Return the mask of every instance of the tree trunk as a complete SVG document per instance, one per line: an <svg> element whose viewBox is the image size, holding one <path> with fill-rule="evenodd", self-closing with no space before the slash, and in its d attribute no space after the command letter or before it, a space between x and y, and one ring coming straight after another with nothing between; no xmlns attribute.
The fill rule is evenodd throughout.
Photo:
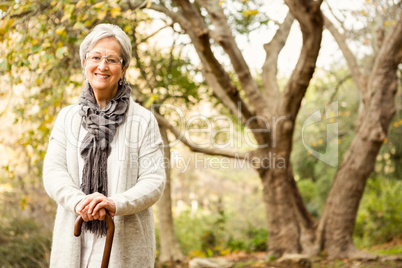
<svg viewBox="0 0 402 268"><path fill-rule="evenodd" d="M180 263L184 261L184 257L177 239L175 232L173 219L172 212L171 187L170 164L170 151L169 142L166 129L162 126L160 126L160 130L162 138L164 142L164 152L166 179L165 189L163 194L161 198L158 202L159 230L160 244L160 250L159 263Z"/></svg>
<svg viewBox="0 0 402 268"><path fill-rule="evenodd" d="M366 181L373 169L375 164L377 154L386 137L386 129L379 129L380 122L379 119L382 112L387 112L385 125L388 126L394 113L392 101L388 103L390 109L381 111L371 105L365 109L364 113L363 121L355 136L349 149L337 173L326 204L325 213L323 214L324 228L324 246L330 256L343 258L350 257L365 257L360 253L354 249L352 238L353 231L358 208L364 189ZM395 88L389 91L387 95L395 95ZM377 91L376 95L382 95L381 91ZM381 98L384 96L377 96Z"/></svg>
<svg viewBox="0 0 402 268"><path fill-rule="evenodd" d="M267 206L268 228L268 245L269 253L279 256L288 253L301 253L312 255L317 252L317 247L313 247L315 238L314 229L314 223L303 202L294 179L290 159L292 149L293 135L296 118L303 98L315 69L315 63L319 53L322 35L323 19L320 7L321 1L303 2L289 0L285 1L294 17L299 21L303 37L303 45L298 62L281 96L275 114L281 116L282 120L271 120L274 124L271 135L271 142L269 152L264 152L261 159L270 159L269 169L260 168L259 172L264 188L264 200Z"/></svg>
<svg viewBox="0 0 402 268"><path fill-rule="evenodd" d="M305 247L300 237L307 235L306 229L307 230L313 226L302 226L298 216L303 214L295 204L293 196L298 194L297 188L291 187L286 174L288 170L275 169L262 174L263 186L263 194L267 209L268 227L268 255L282 256L284 254L298 253L303 252Z"/></svg>
<svg viewBox="0 0 402 268"><path fill-rule="evenodd" d="M358 208L364 189L366 181L375 166L376 157L387 135L389 125L395 112L395 95L398 87L397 68L402 59L402 18L395 27L393 32L389 34L376 58L375 63L368 82L368 91L365 96L366 102L356 134L335 177L334 183L329 194L319 228L319 234L322 238L322 242L330 257L347 258L372 258L372 254L362 253L353 246L352 236Z"/></svg>
<svg viewBox="0 0 402 268"><path fill-rule="evenodd" d="M315 223L305 206L293 176L293 172L290 162L291 143L293 130L286 129L287 135L284 131L283 127L275 134L282 137L275 148L268 150L261 158L264 166L270 165L269 169L261 168L258 170L263 184L263 195L267 210L268 248L268 254L277 256L281 256L284 254L301 253L311 256L317 254L319 249L315 244ZM285 120L284 125L288 125ZM269 163L266 163L267 158Z"/></svg>

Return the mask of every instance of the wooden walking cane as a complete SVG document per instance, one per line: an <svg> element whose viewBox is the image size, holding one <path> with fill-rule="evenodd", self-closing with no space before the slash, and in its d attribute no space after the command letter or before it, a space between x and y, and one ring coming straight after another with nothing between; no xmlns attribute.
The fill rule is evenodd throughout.
<svg viewBox="0 0 402 268"><path fill-rule="evenodd" d="M104 251L102 259L101 268L107 268L109 264L110 257L113 239L114 233L115 228L113 219L112 218L109 213L106 213L106 218L105 218L107 225L107 232L105 244ZM74 234L76 237L80 236L81 232L81 228L83 221L82 217L78 216L75 223L74 228Z"/></svg>

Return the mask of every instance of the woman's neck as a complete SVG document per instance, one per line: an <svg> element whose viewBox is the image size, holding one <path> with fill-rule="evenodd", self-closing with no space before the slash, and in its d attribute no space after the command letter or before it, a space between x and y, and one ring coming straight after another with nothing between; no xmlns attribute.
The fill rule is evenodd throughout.
<svg viewBox="0 0 402 268"><path fill-rule="evenodd" d="M112 99L116 94L117 92L118 87L116 87L113 91L107 92L101 92L94 90L95 100L96 98L97 103L101 110L105 108L108 102L108 100Z"/></svg>

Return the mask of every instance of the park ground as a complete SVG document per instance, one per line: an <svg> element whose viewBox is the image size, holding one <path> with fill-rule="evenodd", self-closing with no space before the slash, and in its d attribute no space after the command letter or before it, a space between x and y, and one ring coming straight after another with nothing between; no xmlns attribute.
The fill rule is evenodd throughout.
<svg viewBox="0 0 402 268"><path fill-rule="evenodd" d="M342 259L328 260L324 252L323 256L317 257L311 259L312 264L312 268L352 268L356 267L365 268L402 268L402 240L398 239L388 243L371 247L367 251L380 255L379 259L367 261L365 260L356 260ZM217 258L223 258L232 261L234 264L233 268L255 268L259 267L274 268L289 268L289 267L281 265L277 262L273 260L269 261L266 252L256 252L252 253L240 252L233 253ZM178 265L172 266L166 265L158 268L167 267L183 268L188 267L188 263L183 265Z"/></svg>

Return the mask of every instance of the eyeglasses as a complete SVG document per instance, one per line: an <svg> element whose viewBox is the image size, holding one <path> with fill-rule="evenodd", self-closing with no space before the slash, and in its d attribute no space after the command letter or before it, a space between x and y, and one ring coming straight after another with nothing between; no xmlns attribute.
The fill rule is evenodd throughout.
<svg viewBox="0 0 402 268"><path fill-rule="evenodd" d="M98 53L87 53L86 55L86 59L91 62L95 63L99 63L105 58L107 64L115 65L119 65L123 63L123 59L117 56L112 55L104 56Z"/></svg>

